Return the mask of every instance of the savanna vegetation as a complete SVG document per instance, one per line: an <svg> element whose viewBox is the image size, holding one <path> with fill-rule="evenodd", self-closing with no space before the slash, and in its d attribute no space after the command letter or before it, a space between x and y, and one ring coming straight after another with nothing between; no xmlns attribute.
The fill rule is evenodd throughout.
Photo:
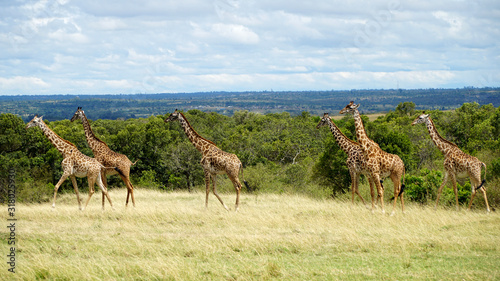
<svg viewBox="0 0 500 281"><path fill-rule="evenodd" d="M482 198L476 198L472 212L454 209L454 195L450 187L444 190L438 210L431 208L443 176L443 157L431 141L425 126L410 126L417 114L414 103L404 101L388 113L375 116L362 115L368 135L386 151L400 155L406 166L406 213L397 212L393 217L370 213L361 203L350 205L350 178L345 164L346 156L336 144L328 128L315 129L320 117L306 112L293 116L286 112L262 114L239 110L231 116L191 110L184 113L196 131L225 150L237 154L244 165L244 177L251 189L243 191L239 212L226 212L212 195L207 210L204 206L204 185L199 153L189 142L178 123L163 123L168 114L122 120L90 120L94 133L116 151L127 155L132 161L139 160L131 171L137 207L125 207L126 188L117 176L109 177L110 194L116 209L101 210L100 196L94 196L85 212L78 212L74 191L69 180L64 183L55 210L46 203L52 196L54 185L61 176L61 155L37 128L26 130L22 117L11 114L0 114L0 199L5 202L7 195L7 177L15 173L16 203L16 273L7 272L7 256L10 248L8 231L0 231L1 252L4 258L0 280L499 280L500 220L496 212L486 214ZM500 148L500 107L466 103L453 111L428 110L441 135L487 164L486 180L490 205L495 208L499 204ZM64 119L47 123L57 134L77 145L84 154L93 155L86 142L81 122ZM234 202L234 190L228 178L218 177L220 194L226 203ZM353 118L347 115L334 121L348 137L355 139ZM470 197L470 183L465 179L459 182L459 200L463 205ZM366 179L361 186L362 196L370 199ZM79 190L87 192L87 179L78 179ZM10 217L4 203L5 211L0 212L0 221L7 222ZM385 181L386 191L392 188L390 181Z"/></svg>
<svg viewBox="0 0 500 281"><path fill-rule="evenodd" d="M231 116L197 110L190 110L184 113L195 130L204 137L215 142L223 150L237 154L244 166L244 178L249 184L250 189L243 192L287 194L302 194L316 198L340 198L350 189L350 177L345 163L346 155L338 146L328 128L315 129L320 118L305 111L295 117L286 112L263 114L246 111L237 111ZM204 188L203 170L199 164L201 155L188 140L178 123L168 124L163 122L167 114L123 120L90 120L94 133L114 150L126 155L133 161L139 160L130 172L134 186L165 191L183 190L196 191ZM407 188L405 196L406 200L425 204L432 203L443 177L443 157L431 140L424 125L410 126L417 113L413 102L404 102L388 113L371 120L366 115L362 116L369 136L378 143L383 150L399 155L404 162L407 170L405 181ZM54 185L61 176L61 155L37 128L26 130L23 118L12 114L0 114L0 198L5 202L8 171L13 168L16 174L18 202L46 202L52 195ZM429 111L441 135L456 144L467 153L475 156L487 164L486 180L490 204L494 209L500 202L499 178L500 174L500 108L476 103L465 103L456 110L448 111L435 110ZM67 119L47 123L51 128L63 138L73 143L85 154L92 156L80 121L72 122ZM348 137L355 140L354 123L350 115L334 121ZM470 182L465 178L459 182L459 201L464 204L470 197ZM451 188L446 188L440 201L442 206L453 205L454 194ZM230 181L220 176L219 189L223 192L234 192ZM107 178L110 188L124 188L123 183L118 176ZM482 197L474 199L474 209L484 209L484 203ZM59 190L74 193L71 183L68 179ZM77 179L80 190L87 190L86 179ZM386 188L392 189L392 182L386 181ZM68 118L73 115L75 108L68 113Z"/></svg>
<svg viewBox="0 0 500 281"><path fill-rule="evenodd" d="M371 213L360 204L352 206L349 200L314 199L306 196L285 194L243 194L239 212L226 212L212 196L207 210L204 206L204 193L183 191L165 192L142 188L136 191L137 204L135 208L117 204L114 210L101 211L100 200L92 200L84 213L77 210L74 193L62 194L54 211L48 204L17 204L17 260L15 273L7 272L8 263L2 262L0 280L499 280L498 265L500 261L500 217L495 213L487 214L484 210L471 212L422 207L417 204L408 204L404 215L399 211L392 217ZM112 189L109 194L117 202L125 202L126 189ZM3 230L0 234L0 249L7 249L7 233ZM234 194L221 194L225 203L234 199ZM6 212L0 212L0 221L7 221ZM0 250L6 261L7 251Z"/></svg>

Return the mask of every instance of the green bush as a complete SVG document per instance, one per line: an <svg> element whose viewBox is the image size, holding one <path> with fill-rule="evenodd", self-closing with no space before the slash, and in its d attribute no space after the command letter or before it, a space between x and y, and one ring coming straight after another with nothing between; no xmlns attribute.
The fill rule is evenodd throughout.
<svg viewBox="0 0 500 281"><path fill-rule="evenodd" d="M462 187L457 181L457 190L459 206L460 205L468 204L470 200L471 196L471 185L469 181L467 180ZM450 182L444 189L443 189L439 204L444 204L450 206L455 206L456 204L455 198L455 194L452 186ZM479 194L476 194L476 198L477 196Z"/></svg>
<svg viewBox="0 0 500 281"><path fill-rule="evenodd" d="M487 177L490 178L499 178L500 176L500 158L497 159L492 161L490 165L489 174L487 174Z"/></svg>
<svg viewBox="0 0 500 281"><path fill-rule="evenodd" d="M143 171L141 177L140 176L138 185L141 187L152 188L156 188L160 186L157 182L156 179L156 172L151 170L146 170L148 171Z"/></svg>
<svg viewBox="0 0 500 281"><path fill-rule="evenodd" d="M253 192L261 193L273 192L282 193L285 191L282 183L277 176L280 172L280 166L271 162L267 162L266 164L260 163L253 166L247 167L244 170L244 179L247 181L250 188Z"/></svg>
<svg viewBox="0 0 500 281"><path fill-rule="evenodd" d="M427 197L428 191L425 184L423 177L409 175L405 177L405 196L408 200L421 203L426 203L427 201Z"/></svg>
<svg viewBox="0 0 500 281"><path fill-rule="evenodd" d="M436 198L437 189L438 189L442 181L442 172L438 171L431 171L427 169L422 169L420 172L421 176L411 175L405 175L405 187L406 185L405 194L407 199L411 201L418 202L422 204L428 203Z"/></svg>
<svg viewBox="0 0 500 281"><path fill-rule="evenodd" d="M296 187L304 186L307 182L308 177L307 176L307 168L299 164L290 164L292 165L287 165L287 166L284 171L284 174L282 178L283 183Z"/></svg>

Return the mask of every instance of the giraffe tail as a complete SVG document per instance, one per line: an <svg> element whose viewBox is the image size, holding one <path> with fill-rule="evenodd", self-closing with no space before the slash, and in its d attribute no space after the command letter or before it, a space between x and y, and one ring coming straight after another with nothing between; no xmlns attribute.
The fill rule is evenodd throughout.
<svg viewBox="0 0 500 281"><path fill-rule="evenodd" d="M131 166L135 165L139 160L138 158L136 161L131 164Z"/></svg>
<svg viewBox="0 0 500 281"><path fill-rule="evenodd" d="M405 188L406 188L405 184L402 184L401 187L400 191L398 195L398 197L402 195L403 193Z"/></svg>
<svg viewBox="0 0 500 281"><path fill-rule="evenodd" d="M243 168L242 164L240 164L240 168L242 179L244 184L247 189L248 192L252 192L253 191L249 185L247 181L244 180L243 172Z"/></svg>
<svg viewBox="0 0 500 281"><path fill-rule="evenodd" d="M117 171L120 175L125 176L123 172L124 171L122 171L117 167L106 167L103 165L101 165L101 174L105 175L105 171L108 169L113 169Z"/></svg>
<svg viewBox="0 0 500 281"><path fill-rule="evenodd" d="M485 174L484 178L479 186L475 189L476 191L483 187L486 181L486 174L487 170L486 169L486 165L485 163L481 163L482 167L483 165L485 169Z"/></svg>
<svg viewBox="0 0 500 281"><path fill-rule="evenodd" d="M117 167L113 167L121 176L125 177L125 176L123 172L124 171L122 171Z"/></svg>
<svg viewBox="0 0 500 281"><path fill-rule="evenodd" d="M398 193L398 197L399 197L403 194L404 190L406 187L404 183L405 179L405 169L403 169L403 176L402 176L403 178L402 183L399 194Z"/></svg>
<svg viewBox="0 0 500 281"><path fill-rule="evenodd" d="M487 180L483 179L480 185L475 189L476 191L483 187L486 181Z"/></svg>

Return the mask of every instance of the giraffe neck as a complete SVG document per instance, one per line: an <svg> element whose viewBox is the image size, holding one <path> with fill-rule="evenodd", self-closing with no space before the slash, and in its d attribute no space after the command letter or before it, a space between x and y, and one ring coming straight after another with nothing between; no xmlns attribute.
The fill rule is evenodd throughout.
<svg viewBox="0 0 500 281"><path fill-rule="evenodd" d="M78 150L75 145L59 136L54 132L43 122L41 122L39 126L44 134L48 139L61 154L65 157L70 154L74 152L79 151Z"/></svg>
<svg viewBox="0 0 500 281"><path fill-rule="evenodd" d="M353 115L355 122L355 127L357 140L365 154L369 151L376 149L376 146L374 142L370 139L368 137L365 130L363 122L358 110L356 108L353 114Z"/></svg>
<svg viewBox="0 0 500 281"><path fill-rule="evenodd" d="M95 154L97 150L98 152L100 147L104 146L108 147L105 143L95 136L93 132L89 122L84 113L82 113L82 117L81 118L85 133L86 138L88 143L94 154Z"/></svg>
<svg viewBox="0 0 500 281"><path fill-rule="evenodd" d="M210 147L215 145L214 143L200 136L191 126L187 120L182 114L178 119L185 133L188 138L198 151L199 151L203 154Z"/></svg>
<svg viewBox="0 0 500 281"><path fill-rule="evenodd" d="M331 131L334 137L342 150L346 152L350 151L355 147L358 145L353 141L346 137L336 125L329 119L328 123Z"/></svg>
<svg viewBox="0 0 500 281"><path fill-rule="evenodd" d="M426 125L432 140L438 149L445 155L449 154L454 149L458 148L456 145L445 139L440 135L430 117L428 117L426 121Z"/></svg>

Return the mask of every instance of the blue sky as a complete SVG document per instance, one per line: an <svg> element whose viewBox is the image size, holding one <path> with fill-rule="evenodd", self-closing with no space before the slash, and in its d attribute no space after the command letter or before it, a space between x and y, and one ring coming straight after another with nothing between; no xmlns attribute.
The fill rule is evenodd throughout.
<svg viewBox="0 0 500 281"><path fill-rule="evenodd" d="M47 0L43 1L0 1L0 95L45 94L116 94L197 92L201 91L332 90L382 88L440 88L500 86L500 1L461 1L455 0L433 1L375 0L371 1L321 0L314 1L274 0L182 0L99 1L95 0Z"/></svg>

